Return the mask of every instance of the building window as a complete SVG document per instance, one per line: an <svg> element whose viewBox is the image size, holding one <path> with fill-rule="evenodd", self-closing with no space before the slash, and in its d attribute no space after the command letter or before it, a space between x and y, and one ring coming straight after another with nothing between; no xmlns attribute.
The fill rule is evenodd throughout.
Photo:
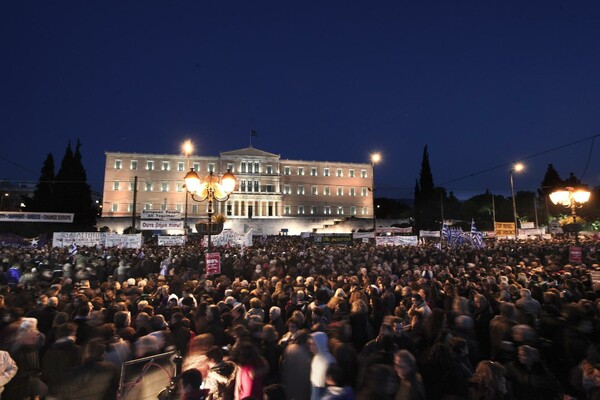
<svg viewBox="0 0 600 400"><path fill-rule="evenodd" d="M183 192L183 183L181 182L177 182L176 187L176 191L179 192Z"/></svg>
<svg viewBox="0 0 600 400"><path fill-rule="evenodd" d="M363 208L362 206L362 213L363 215L367 215L368 213L368 207L364 206Z"/></svg>
<svg viewBox="0 0 600 400"><path fill-rule="evenodd" d="M145 191L151 192L152 190L153 192L153 182L146 182L145 187Z"/></svg>
<svg viewBox="0 0 600 400"><path fill-rule="evenodd" d="M274 186L271 184L266 184L268 185L263 185L262 190L264 192L269 193L273 193L274 191Z"/></svg>
<svg viewBox="0 0 600 400"><path fill-rule="evenodd" d="M241 162L240 167L240 172L242 173L246 173L247 169L247 165L246 162Z"/></svg>
<svg viewBox="0 0 600 400"><path fill-rule="evenodd" d="M368 193L368 189L366 187L362 187L361 190L361 196L366 197Z"/></svg>
<svg viewBox="0 0 600 400"><path fill-rule="evenodd" d="M162 168L161 166L162 171L169 171L170 169L170 163L167 161L163 161L162 164Z"/></svg>
<svg viewBox="0 0 600 400"><path fill-rule="evenodd" d="M120 190L120 182L118 181L114 181L113 184L113 190L117 191Z"/></svg>
<svg viewBox="0 0 600 400"><path fill-rule="evenodd" d="M234 164L232 163L227 163L227 171L233 172L234 170Z"/></svg>
<svg viewBox="0 0 600 400"><path fill-rule="evenodd" d="M350 169L349 172L349 177L354 178L355 176L355 171L354 169Z"/></svg>
<svg viewBox="0 0 600 400"><path fill-rule="evenodd" d="M244 192L245 190L246 192L246 181L244 180L240 180L240 191Z"/></svg>
<svg viewBox="0 0 600 400"><path fill-rule="evenodd" d="M339 177L343 177L343 170L341 169L337 169L336 172L336 176Z"/></svg>
<svg viewBox="0 0 600 400"><path fill-rule="evenodd" d="M196 162L194 162L193 165L193 170L197 172L200 171L200 163Z"/></svg>
<svg viewBox="0 0 600 400"><path fill-rule="evenodd" d="M136 160L132 160L130 164L130 169L133 170L137 170L138 166L138 161Z"/></svg>
<svg viewBox="0 0 600 400"><path fill-rule="evenodd" d="M226 215L231 217L232 213L233 208L231 204L227 204L226 207Z"/></svg>
<svg viewBox="0 0 600 400"><path fill-rule="evenodd" d="M273 174L273 166L271 165L267 165L266 168L266 174Z"/></svg>
<svg viewBox="0 0 600 400"><path fill-rule="evenodd" d="M115 163L114 167L117 171L118 170L122 169L122 160L115 160Z"/></svg>
<svg viewBox="0 0 600 400"><path fill-rule="evenodd" d="M129 191L133 191L134 189L134 182L132 181L130 181L128 185L128 189Z"/></svg>
<svg viewBox="0 0 600 400"><path fill-rule="evenodd" d="M197 204L193 204L192 207L192 213L194 214L198 214L198 211L199 209Z"/></svg>
<svg viewBox="0 0 600 400"><path fill-rule="evenodd" d="M291 168L288 166L284 166L284 175L291 175Z"/></svg>
<svg viewBox="0 0 600 400"><path fill-rule="evenodd" d="M111 211L114 212L118 212L118 203L112 203Z"/></svg>
<svg viewBox="0 0 600 400"><path fill-rule="evenodd" d="M284 214L287 215L291 214L291 206L287 205L285 206L284 207Z"/></svg>
<svg viewBox="0 0 600 400"><path fill-rule="evenodd" d="M255 180L254 183L254 190L255 192L259 192L260 190L260 185L258 180Z"/></svg>
<svg viewBox="0 0 600 400"><path fill-rule="evenodd" d="M208 172L213 172L214 174L215 170L215 164L213 163L209 163L208 166Z"/></svg>
<svg viewBox="0 0 600 400"><path fill-rule="evenodd" d="M331 207L329 206L325 206L324 209L324 214L329 215L331 214Z"/></svg>
<svg viewBox="0 0 600 400"><path fill-rule="evenodd" d="M361 171L361 178L367 178L367 171L363 169Z"/></svg>
<svg viewBox="0 0 600 400"><path fill-rule="evenodd" d="M283 194L287 194L287 195L291 194L291 186L289 185L284 185L284 187Z"/></svg>
<svg viewBox="0 0 600 400"><path fill-rule="evenodd" d="M343 196L343 189L342 187L338 187L337 190L337 195L339 196Z"/></svg>
<svg viewBox="0 0 600 400"><path fill-rule="evenodd" d="M253 190L252 182L253 181L249 180L247 182L247 190L250 192L254 191Z"/></svg>
<svg viewBox="0 0 600 400"><path fill-rule="evenodd" d="M146 210L152 210L152 203L144 203L143 209Z"/></svg>
<svg viewBox="0 0 600 400"><path fill-rule="evenodd" d="M297 194L299 195L303 195L305 194L304 187L303 185L298 185L297 190Z"/></svg>
<svg viewBox="0 0 600 400"><path fill-rule="evenodd" d="M304 168L302 167L298 167L298 175L300 176L304 176Z"/></svg>
<svg viewBox="0 0 600 400"><path fill-rule="evenodd" d="M181 204L176 204L176 207L175 208L177 212L182 212L183 210L183 205Z"/></svg>
<svg viewBox="0 0 600 400"><path fill-rule="evenodd" d="M133 210L133 203L128 203L127 206L127 212L131 213Z"/></svg>
<svg viewBox="0 0 600 400"><path fill-rule="evenodd" d="M178 162L177 166L177 170L181 172L183 172L185 169L185 163L183 162Z"/></svg>
<svg viewBox="0 0 600 400"><path fill-rule="evenodd" d="M162 203L160 206L160 209L164 211L167 210L167 205L166 203Z"/></svg>
<svg viewBox="0 0 600 400"><path fill-rule="evenodd" d="M323 171L323 176L328 177L330 176L330 169L328 168L324 168Z"/></svg>
<svg viewBox="0 0 600 400"><path fill-rule="evenodd" d="M351 188L349 188L349 195L351 196L355 196L355 188L353 187Z"/></svg>
<svg viewBox="0 0 600 400"><path fill-rule="evenodd" d="M154 161L147 161L146 166L146 170L150 171L154 170Z"/></svg>
<svg viewBox="0 0 600 400"><path fill-rule="evenodd" d="M311 167L311 176L317 176L317 168L315 167Z"/></svg>
<svg viewBox="0 0 600 400"><path fill-rule="evenodd" d="M169 188L168 190L168 182L164 181L162 182L161 183L161 192L168 192Z"/></svg>
<svg viewBox="0 0 600 400"><path fill-rule="evenodd" d="M355 206L351 206L350 209L350 214L352 215L356 215L356 208Z"/></svg>
<svg viewBox="0 0 600 400"><path fill-rule="evenodd" d="M326 186L325 185L323 192L324 195L329 196L330 194L330 187Z"/></svg>
<svg viewBox="0 0 600 400"><path fill-rule="evenodd" d="M259 163L260 162L255 162L254 165L254 173L258 173L260 172Z"/></svg>
<svg viewBox="0 0 600 400"><path fill-rule="evenodd" d="M318 187L316 186L312 186L311 189L311 194L314 195L318 195Z"/></svg>
<svg viewBox="0 0 600 400"><path fill-rule="evenodd" d="M339 215L343 215L344 213L343 206L338 206L337 209L337 214Z"/></svg>
<svg viewBox="0 0 600 400"><path fill-rule="evenodd" d="M303 215L305 212L305 210L303 205L299 205L298 208L298 214Z"/></svg>
<svg viewBox="0 0 600 400"><path fill-rule="evenodd" d="M311 206L311 214L313 215L317 214L317 207L315 206Z"/></svg>

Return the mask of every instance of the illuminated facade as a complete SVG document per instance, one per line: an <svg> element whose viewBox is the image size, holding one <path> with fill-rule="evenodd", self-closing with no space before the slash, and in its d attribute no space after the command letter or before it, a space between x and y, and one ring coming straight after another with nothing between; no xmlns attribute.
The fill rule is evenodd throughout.
<svg viewBox="0 0 600 400"><path fill-rule="evenodd" d="M261 220L295 218L373 219L372 175L372 165L367 163L353 163L291 160L281 159L280 155L249 147L243 149L221 152L219 156L175 155L107 152L106 157L103 204L103 218L131 218L134 209L133 200L136 191L136 216L143 210L174 210L185 214L186 194L183 178L191 167L202 177L208 175L210 171L219 176L228 170L234 173L237 180L235 191L225 203L215 203L215 214L224 214L228 220L243 219ZM188 218L192 221L206 216L207 202L195 202L188 196ZM137 177L137 191L135 185L135 177Z"/></svg>

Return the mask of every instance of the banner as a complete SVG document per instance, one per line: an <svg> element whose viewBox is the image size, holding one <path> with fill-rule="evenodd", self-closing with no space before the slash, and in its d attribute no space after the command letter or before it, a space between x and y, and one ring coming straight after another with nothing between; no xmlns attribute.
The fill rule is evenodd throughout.
<svg viewBox="0 0 600 400"><path fill-rule="evenodd" d="M418 246L418 236L376 236L376 245L381 246L385 245L398 246Z"/></svg>
<svg viewBox="0 0 600 400"><path fill-rule="evenodd" d="M519 235L534 236L540 236L544 234L545 234L545 230L542 228L533 228L529 229L519 229L518 231Z"/></svg>
<svg viewBox="0 0 600 400"><path fill-rule="evenodd" d="M403 227L405 228L397 227L377 227L376 230L377 234L408 234L412 233L412 227Z"/></svg>
<svg viewBox="0 0 600 400"><path fill-rule="evenodd" d="M427 237L440 238L440 231L428 231L422 230L419 232L419 236L422 237Z"/></svg>
<svg viewBox="0 0 600 400"><path fill-rule="evenodd" d="M352 243L352 234L314 234L313 239L314 243L320 245L348 245Z"/></svg>
<svg viewBox="0 0 600 400"><path fill-rule="evenodd" d="M366 240L373 238L374 236L373 232L355 232L351 235L353 235L353 239L368 239Z"/></svg>
<svg viewBox="0 0 600 400"><path fill-rule="evenodd" d="M74 213L53 213L31 212L14 212L2 211L0 214L0 222L30 222L63 223L73 223Z"/></svg>
<svg viewBox="0 0 600 400"><path fill-rule="evenodd" d="M211 242L213 246L230 246L237 247L252 246L252 235L241 235L229 229L225 229L221 234L211 236ZM203 245L207 247L207 234L203 238Z"/></svg>
<svg viewBox="0 0 600 400"><path fill-rule="evenodd" d="M141 220L140 223L140 229L143 230L183 230L184 224L183 220L171 220L173 221L167 220L163 221L149 220Z"/></svg>
<svg viewBox="0 0 600 400"><path fill-rule="evenodd" d="M582 261L582 247L576 246L569 246L569 262L576 263L581 263Z"/></svg>
<svg viewBox="0 0 600 400"><path fill-rule="evenodd" d="M216 274L221 274L220 253L216 252L218 253L207 253L206 256L206 273L207 275Z"/></svg>
<svg viewBox="0 0 600 400"><path fill-rule="evenodd" d="M591 281L592 279L593 290L596 291L600 290L600 271L590 271Z"/></svg>
<svg viewBox="0 0 600 400"><path fill-rule="evenodd" d="M504 237L509 236L514 237L515 233L515 226L514 222L495 222L495 233L497 237Z"/></svg>
<svg viewBox="0 0 600 400"><path fill-rule="evenodd" d="M496 237L496 232L494 231L482 231L483 237L487 239L492 239Z"/></svg>
<svg viewBox="0 0 600 400"><path fill-rule="evenodd" d="M120 234L101 232L55 232L53 235L53 247L69 247L73 246L77 247L82 246L92 247L96 246L115 247L135 249L140 248L142 244L142 234Z"/></svg>
<svg viewBox="0 0 600 400"><path fill-rule="evenodd" d="M106 233L104 247L115 247L133 249L137 249L141 248L142 244L142 237L141 233L137 234L126 234Z"/></svg>
<svg viewBox="0 0 600 400"><path fill-rule="evenodd" d="M535 227L535 226L534 222L521 222L521 229L534 229Z"/></svg>
<svg viewBox="0 0 600 400"><path fill-rule="evenodd" d="M141 219L169 220L174 219L180 219L183 217L181 211L171 210L143 210L141 214Z"/></svg>
<svg viewBox="0 0 600 400"><path fill-rule="evenodd" d="M177 236L160 236L159 234L158 239L158 245L161 246L181 246L185 244L185 236L181 235Z"/></svg>

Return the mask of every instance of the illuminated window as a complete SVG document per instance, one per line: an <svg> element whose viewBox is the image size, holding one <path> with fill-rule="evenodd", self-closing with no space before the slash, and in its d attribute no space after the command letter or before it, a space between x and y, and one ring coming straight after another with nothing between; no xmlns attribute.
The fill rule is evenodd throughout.
<svg viewBox="0 0 600 400"><path fill-rule="evenodd" d="M291 167L287 166L284 166L284 175L291 175Z"/></svg>
<svg viewBox="0 0 600 400"><path fill-rule="evenodd" d="M176 191L179 192L183 192L183 183L181 182L177 182L176 187Z"/></svg>
<svg viewBox="0 0 600 400"><path fill-rule="evenodd" d="M297 194L299 195L303 195L305 194L304 190L304 186L302 185L298 185L297 190Z"/></svg>
<svg viewBox="0 0 600 400"><path fill-rule="evenodd" d="M350 169L349 172L349 177L354 178L355 176L355 171L354 169Z"/></svg>
<svg viewBox="0 0 600 400"><path fill-rule="evenodd" d="M169 171L170 169L170 163L167 161L163 161L162 164L162 168L161 166L162 171Z"/></svg>
<svg viewBox="0 0 600 400"><path fill-rule="evenodd" d="M182 212L183 210L183 204L176 204L176 207L175 208L177 212Z"/></svg>
<svg viewBox="0 0 600 400"><path fill-rule="evenodd" d="M289 185L284 185L283 192L283 194L291 194L291 186Z"/></svg>
<svg viewBox="0 0 600 400"><path fill-rule="evenodd" d="M133 205L132 203L128 203L127 208L127 212L131 213L133 210Z"/></svg>
<svg viewBox="0 0 600 400"><path fill-rule="evenodd" d="M168 182L164 181L162 182L161 183L161 191L164 192L168 192L169 188Z"/></svg>
<svg viewBox="0 0 600 400"><path fill-rule="evenodd" d="M153 182L146 182L145 187L145 191L151 192L152 190L153 192Z"/></svg>
<svg viewBox="0 0 600 400"><path fill-rule="evenodd" d="M254 165L254 173L258 173L260 172L259 163L260 162L255 162Z"/></svg>
<svg viewBox="0 0 600 400"><path fill-rule="evenodd" d="M317 168L315 167L311 167L311 176L317 176Z"/></svg>
<svg viewBox="0 0 600 400"><path fill-rule="evenodd" d="M117 191L120 190L120 182L118 181L114 181L113 184L113 190Z"/></svg>
<svg viewBox="0 0 600 400"><path fill-rule="evenodd" d="M114 167L117 171L118 170L122 169L122 160L115 160L115 163Z"/></svg>
<svg viewBox="0 0 600 400"><path fill-rule="evenodd" d="M154 161L147 161L146 167L146 171L147 170L151 171L154 170Z"/></svg>
<svg viewBox="0 0 600 400"><path fill-rule="evenodd" d="M197 204L193 204L192 207L192 213L194 214L198 214L198 211L199 209Z"/></svg>
<svg viewBox="0 0 600 400"><path fill-rule="evenodd" d="M193 165L193 170L197 172L200 171L200 163L196 162L194 162Z"/></svg>
<svg viewBox="0 0 600 400"><path fill-rule="evenodd" d="M214 174L215 170L215 164L213 163L209 163L208 166L208 172L213 172Z"/></svg>
<svg viewBox="0 0 600 400"><path fill-rule="evenodd" d="M339 215L343 215L344 213L343 207L342 206L338 206L337 209L337 214Z"/></svg>
<svg viewBox="0 0 600 400"><path fill-rule="evenodd" d="M298 208L298 214L304 214L305 212L304 206L303 205L299 205Z"/></svg>
<svg viewBox="0 0 600 400"><path fill-rule="evenodd" d="M317 207L315 206L311 206L311 214L315 215L316 213L317 215Z"/></svg>
<svg viewBox="0 0 600 400"><path fill-rule="evenodd" d="M368 189L366 187L362 187L361 190L361 196L366 197L368 194Z"/></svg>
<svg viewBox="0 0 600 400"><path fill-rule="evenodd" d="M242 173L246 173L247 171L247 166L246 162L241 162L240 167L240 172Z"/></svg>
<svg viewBox="0 0 600 400"><path fill-rule="evenodd" d="M368 207L364 206L362 209L362 213L363 215L367 215L368 213Z"/></svg>
<svg viewBox="0 0 600 400"><path fill-rule="evenodd" d="M316 186L312 186L311 189L311 194L314 195L318 195L318 187Z"/></svg>
<svg viewBox="0 0 600 400"><path fill-rule="evenodd" d="M324 195L329 196L330 194L330 187L326 186L325 185L323 192Z"/></svg>
<svg viewBox="0 0 600 400"><path fill-rule="evenodd" d="M271 165L267 165L266 168L266 174L273 174L273 166Z"/></svg>
<svg viewBox="0 0 600 400"><path fill-rule="evenodd" d="M162 203L160 206L160 209L164 211L167 210L167 205L166 203Z"/></svg>
<svg viewBox="0 0 600 400"><path fill-rule="evenodd" d="M111 211L114 212L118 212L119 205L117 204L119 203L112 203Z"/></svg>
<svg viewBox="0 0 600 400"><path fill-rule="evenodd" d="M351 215L355 215L357 214L356 209L356 207L355 206L351 206L350 209L350 213Z"/></svg>
<svg viewBox="0 0 600 400"><path fill-rule="evenodd" d="M152 203L144 203L143 209L146 210L152 210Z"/></svg>
<svg viewBox="0 0 600 400"><path fill-rule="evenodd" d="M133 170L137 170L138 166L138 161L136 160L132 160L130 164L130 169Z"/></svg>
<svg viewBox="0 0 600 400"><path fill-rule="evenodd" d="M134 182L132 181L130 181L128 186L128 190L131 191L135 190L134 189Z"/></svg>
<svg viewBox="0 0 600 400"><path fill-rule="evenodd" d="M287 206L284 206L284 214L288 215L291 214L291 207L289 205L285 205Z"/></svg>
<svg viewBox="0 0 600 400"><path fill-rule="evenodd" d="M337 195L339 196L343 196L343 189L342 187L338 187L337 190Z"/></svg>
<svg viewBox="0 0 600 400"><path fill-rule="evenodd" d="M298 167L298 175L300 176L304 176L304 168L302 167Z"/></svg>
<svg viewBox="0 0 600 400"><path fill-rule="evenodd" d="M339 177L343 177L343 170L341 169L337 169L336 172L336 176Z"/></svg>
<svg viewBox="0 0 600 400"><path fill-rule="evenodd" d="M361 169L361 178L367 178L367 171L363 169L362 171Z"/></svg>
<svg viewBox="0 0 600 400"><path fill-rule="evenodd" d="M177 170L181 172L185 171L185 163L183 162L178 162L177 166Z"/></svg>
<svg viewBox="0 0 600 400"><path fill-rule="evenodd" d="M254 183L254 190L255 192L259 192L260 190L260 185L258 180L255 180Z"/></svg>
<svg viewBox="0 0 600 400"><path fill-rule="evenodd" d="M329 206L325 206L324 209L324 214L328 215L331 214L331 207Z"/></svg>
<svg viewBox="0 0 600 400"><path fill-rule="evenodd" d="M240 180L240 191L244 192L245 190L246 192L246 181L244 180Z"/></svg>
<svg viewBox="0 0 600 400"><path fill-rule="evenodd" d="M328 168L324 168L323 171L323 176L328 177L330 176L330 169Z"/></svg>
<svg viewBox="0 0 600 400"><path fill-rule="evenodd" d="M350 188L349 189L349 195L351 196L355 196L355 189L356 188L352 187Z"/></svg>

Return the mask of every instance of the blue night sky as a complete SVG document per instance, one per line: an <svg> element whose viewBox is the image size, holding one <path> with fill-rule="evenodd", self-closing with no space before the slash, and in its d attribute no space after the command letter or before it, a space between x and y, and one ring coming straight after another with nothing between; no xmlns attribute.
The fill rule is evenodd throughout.
<svg viewBox="0 0 600 400"><path fill-rule="evenodd" d="M37 181L46 153L53 153L58 168L68 142L81 138L83 160L92 189L102 192L104 151L178 153L182 142L190 137L200 154L210 155L248 146L250 128L259 132L252 145L290 159L368 162L371 151L381 151L383 159L376 169L377 196L401 198L412 197L424 146L428 144L434 181L464 198L487 190L508 195L510 162L600 134L600 1L336 1L303 2L271 1L51 1L6 0L0 4L0 130L4 139L0 151L0 180ZM526 160L527 170L515 177L516 190L537 189L550 162L564 179L571 171L591 186L600 186L600 143L585 141Z"/></svg>

